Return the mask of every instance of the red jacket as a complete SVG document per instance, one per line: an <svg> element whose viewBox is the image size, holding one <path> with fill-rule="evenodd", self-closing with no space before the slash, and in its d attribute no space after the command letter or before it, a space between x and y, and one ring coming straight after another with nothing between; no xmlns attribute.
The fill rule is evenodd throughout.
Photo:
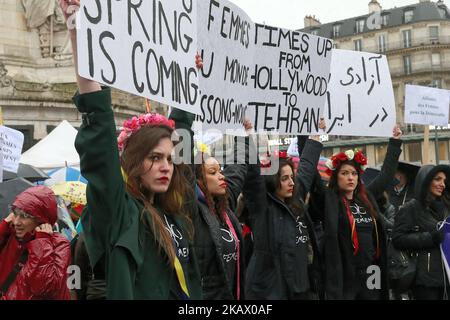
<svg viewBox="0 0 450 320"><path fill-rule="evenodd" d="M24 249L28 251L28 259L5 294L0 298L4 300L70 300L70 296L67 284L67 270L71 261L71 254L69 241L59 234L55 233L51 235L44 233L38 231L34 237L29 237L21 243L15 238L15 229L3 220L0 224L0 286L5 281L11 271L18 261Z"/></svg>

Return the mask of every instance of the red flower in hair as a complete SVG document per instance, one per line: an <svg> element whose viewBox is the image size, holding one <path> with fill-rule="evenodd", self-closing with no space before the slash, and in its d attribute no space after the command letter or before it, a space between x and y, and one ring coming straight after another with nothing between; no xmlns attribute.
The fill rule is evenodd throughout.
<svg viewBox="0 0 450 320"><path fill-rule="evenodd" d="M367 159L365 155L364 155L360 150L356 152L354 158L355 162L356 162L363 166L367 165Z"/></svg>
<svg viewBox="0 0 450 320"><path fill-rule="evenodd" d="M286 159L288 158L287 153L287 151L279 151L279 155L278 153L280 159Z"/></svg>

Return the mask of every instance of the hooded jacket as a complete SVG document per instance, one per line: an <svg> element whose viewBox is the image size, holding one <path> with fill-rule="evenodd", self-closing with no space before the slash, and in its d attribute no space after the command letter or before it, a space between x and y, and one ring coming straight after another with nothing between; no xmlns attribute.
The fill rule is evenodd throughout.
<svg viewBox="0 0 450 320"><path fill-rule="evenodd" d="M418 256L415 283L416 286L434 287L444 287L444 272L439 244L441 240L439 232L437 229L437 224L449 215L450 209L448 206L443 213L439 214L436 209L435 202L426 201L432 179L439 172L443 172L450 178L450 166L446 165L432 166L434 165L426 165L421 168L417 175L415 185L415 193L416 197L401 207L396 219L392 236L394 246L400 250L405 250L416 253ZM450 189L447 184L444 193L448 193Z"/></svg>
<svg viewBox="0 0 450 320"><path fill-rule="evenodd" d="M28 253L28 258L7 291L3 293L1 299L6 300L70 300L67 284L67 269L71 262L70 243L62 235L55 233L51 235L41 232L33 234L27 234L21 242L16 238L13 226L4 221L0 225L0 283L2 285L26 249ZM44 186L29 188L16 197L12 205L38 218L41 222L52 224L56 222L57 213L56 200L52 191Z"/></svg>

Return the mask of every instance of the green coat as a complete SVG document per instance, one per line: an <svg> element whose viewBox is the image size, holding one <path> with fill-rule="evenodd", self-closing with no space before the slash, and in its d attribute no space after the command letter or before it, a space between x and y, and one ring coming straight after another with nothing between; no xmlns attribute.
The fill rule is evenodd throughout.
<svg viewBox="0 0 450 320"><path fill-rule="evenodd" d="M169 289L178 281L174 270L168 266L167 259L158 249L153 234L140 219L143 204L128 194L121 173L114 118L111 106L111 91L105 88L101 91L74 96L74 101L78 109L83 115L83 123L76 137L75 146L80 156L81 173L88 180L87 195L88 206L82 219L88 253L93 267L103 256L106 260L107 299L169 299L173 297ZM201 299L201 291L200 278L193 248L190 241L189 247L190 257L189 269L184 271L191 299ZM177 225L186 231L181 220L175 219Z"/></svg>

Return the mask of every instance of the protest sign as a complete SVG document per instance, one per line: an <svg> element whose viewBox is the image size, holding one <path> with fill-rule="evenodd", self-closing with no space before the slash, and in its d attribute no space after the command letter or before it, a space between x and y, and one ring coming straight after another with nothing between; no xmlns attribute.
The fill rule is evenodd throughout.
<svg viewBox="0 0 450 320"><path fill-rule="evenodd" d="M197 70L195 66L195 57L197 50L196 37L197 11L196 0L136 1L96 1L82 1L78 19L78 29L77 33L79 74L83 77L95 80L103 84L197 114L200 113Z"/></svg>
<svg viewBox="0 0 450 320"><path fill-rule="evenodd" d="M4 126L0 126L0 143L2 155L3 165L3 169L15 173L17 173L23 145L24 140L24 136L22 132Z"/></svg>
<svg viewBox="0 0 450 320"><path fill-rule="evenodd" d="M322 108L326 97L332 44L331 40L304 33L253 23L243 10L226 0L193 1L189 0L164 1L160 0L134 2L128 1L82 1L79 14L78 47L79 72L81 76L131 93L200 115L197 120L224 132L228 129L241 129L245 117L249 118L257 131L277 131L281 133L308 134L316 133ZM204 66L200 80L194 62L196 52L202 52Z"/></svg>
<svg viewBox="0 0 450 320"><path fill-rule="evenodd" d="M449 91L446 90L429 87L410 85L406 85L405 92L405 123L428 125L439 125L448 126L449 108L449 97L450 99Z"/></svg>
<svg viewBox="0 0 450 320"><path fill-rule="evenodd" d="M331 59L332 42L328 39L305 33L254 23L243 10L226 0L198 1L198 44L203 57L204 65L200 80L201 112L197 119L203 123L205 128L217 128L224 132L228 129L240 129L245 118L250 118L256 131L275 131L279 133L306 134L317 133L321 110L325 103Z"/></svg>
<svg viewBox="0 0 450 320"><path fill-rule="evenodd" d="M323 113L327 126L326 133L334 135L363 136L391 136L392 130L396 122L396 114L395 101L389 67L386 57L382 55L363 52L333 49L330 82L326 105Z"/></svg>

